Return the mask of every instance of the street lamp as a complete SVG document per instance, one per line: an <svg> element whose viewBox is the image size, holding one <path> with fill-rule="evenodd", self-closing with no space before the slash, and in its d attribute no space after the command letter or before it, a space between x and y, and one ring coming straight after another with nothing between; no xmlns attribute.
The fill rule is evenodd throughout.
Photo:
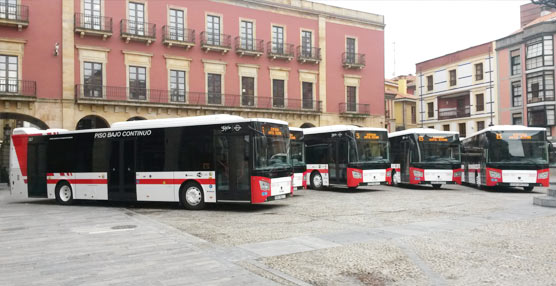
<svg viewBox="0 0 556 286"><path fill-rule="evenodd" d="M6 124L3 129L4 138L4 142L9 142L11 133L11 127L7 124Z"/></svg>

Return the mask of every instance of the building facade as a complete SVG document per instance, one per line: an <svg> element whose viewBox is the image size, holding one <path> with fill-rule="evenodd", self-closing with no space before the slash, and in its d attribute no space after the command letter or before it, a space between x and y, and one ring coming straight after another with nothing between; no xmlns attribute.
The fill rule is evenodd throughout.
<svg viewBox="0 0 556 286"><path fill-rule="evenodd" d="M541 17L540 10L536 18L525 25L517 32L496 41L496 50L498 61L498 83L500 95L500 123L507 124L534 126L547 128L549 139L553 140L556 129L556 116L555 112L556 104L554 85L555 75L554 55L556 51L554 45L554 38L556 34L556 12L549 13L545 11Z"/></svg>
<svg viewBox="0 0 556 286"><path fill-rule="evenodd" d="M498 123L497 86L496 56L493 41L429 60L416 64L417 76L416 95L419 100L417 104L418 112L417 124L427 127L442 130L459 132L462 138L484 128L489 125Z"/></svg>
<svg viewBox="0 0 556 286"><path fill-rule="evenodd" d="M394 132L396 128L396 123L394 111L394 101L398 92L398 85L396 81L386 79L384 83L385 91L384 90L385 106L385 128L390 132Z"/></svg>
<svg viewBox="0 0 556 286"><path fill-rule="evenodd" d="M399 131L412 128L417 128L417 98L414 94L415 90L415 76L409 75L399 76L392 80L397 81L398 87L398 91L394 100L395 131Z"/></svg>

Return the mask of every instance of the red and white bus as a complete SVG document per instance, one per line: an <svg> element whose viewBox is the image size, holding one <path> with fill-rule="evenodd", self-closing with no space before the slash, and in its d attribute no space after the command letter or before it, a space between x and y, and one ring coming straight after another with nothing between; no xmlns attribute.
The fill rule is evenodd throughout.
<svg viewBox="0 0 556 286"><path fill-rule="evenodd" d="M387 130L383 128L360 127L349 125L335 125L331 126L316 127L303 129L306 148L306 160L309 183L312 189L319 189L333 185L347 187L351 189L363 186L386 184L390 182L390 168L388 134Z"/></svg>
<svg viewBox="0 0 556 286"><path fill-rule="evenodd" d="M443 131L427 128L415 128L391 133L390 132L389 137L391 147L392 177L392 184L395 185L399 183L414 185L419 184L431 184L433 188L438 189L444 184L461 184L461 164L459 135L457 132Z"/></svg>
<svg viewBox="0 0 556 286"><path fill-rule="evenodd" d="M462 163L464 168L463 181L477 187L523 187L525 191L532 191L535 186L549 187L549 166L548 147L549 143L546 138L546 128L505 125L499 125L486 128L462 140Z"/></svg>
<svg viewBox="0 0 556 286"><path fill-rule="evenodd" d="M294 189L305 188L307 187L306 173L305 152L305 147L304 140L303 129L295 127L290 127L290 147L291 161L293 166L294 174L293 179L293 183Z"/></svg>
<svg viewBox="0 0 556 286"><path fill-rule="evenodd" d="M76 200L162 201L179 202L188 209L201 209L208 203L226 202L257 203L284 198L293 194L292 181L293 172L288 152L289 146L289 130L286 122L269 119L246 119L238 116L224 115L212 115L195 117L122 122L113 124L112 128L74 131L60 130L40 130L33 128L15 128L10 147L10 187L12 196L21 197L53 198L62 204L69 204Z"/></svg>

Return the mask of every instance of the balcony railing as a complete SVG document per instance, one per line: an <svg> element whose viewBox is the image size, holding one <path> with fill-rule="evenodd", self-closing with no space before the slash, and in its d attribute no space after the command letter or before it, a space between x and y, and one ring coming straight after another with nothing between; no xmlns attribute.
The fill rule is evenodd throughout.
<svg viewBox="0 0 556 286"><path fill-rule="evenodd" d="M554 101L554 96L552 95L545 96L539 95L534 96L534 95L529 94L528 96L527 103L534 103L546 101Z"/></svg>
<svg viewBox="0 0 556 286"><path fill-rule="evenodd" d="M119 102L138 103L143 102L147 104L160 104L192 106L212 106L218 108L240 108L267 109L315 112L321 112L322 101L285 98L260 97L231 94L217 93L188 92L184 90L168 90L146 89L92 85L86 85L79 84L75 86L76 101L80 102L95 101Z"/></svg>
<svg viewBox="0 0 556 286"><path fill-rule="evenodd" d="M364 68L366 64L365 59L365 54L344 52L342 55L342 63L345 68L356 69L360 69Z"/></svg>
<svg viewBox="0 0 556 286"><path fill-rule="evenodd" d="M276 59L292 60L294 56L294 46L293 44L283 43L282 44L274 42L268 42L267 45L267 53L269 58Z"/></svg>
<svg viewBox="0 0 556 286"><path fill-rule="evenodd" d="M454 108L450 110L440 111L439 109L438 114L438 118L439 120L448 119L458 118L469 117L470 115L470 106L464 106L466 107L462 107Z"/></svg>
<svg viewBox="0 0 556 286"><path fill-rule="evenodd" d="M0 25L11 26L16 26L20 29L28 26L29 22L29 10L28 6L8 4L4 3L0 3Z"/></svg>
<svg viewBox="0 0 556 286"><path fill-rule="evenodd" d="M151 23L142 22L138 22L131 20L125 19L120 20L120 36L126 40L127 43L130 40L145 41L148 45L156 39L156 25Z"/></svg>
<svg viewBox="0 0 556 286"><path fill-rule="evenodd" d="M477 112L480 112L485 111L485 105L483 104L476 104L475 107L477 108L475 108Z"/></svg>
<svg viewBox="0 0 556 286"><path fill-rule="evenodd" d="M181 28L183 29L178 29L174 27L164 25L162 28L162 33L163 31L162 37L163 43L169 46L175 45L178 46L182 46L188 48L188 49L194 46L195 42L195 30L191 29Z"/></svg>
<svg viewBox="0 0 556 286"><path fill-rule="evenodd" d="M36 82L27 80L12 80L0 79L0 97L17 97L36 98Z"/></svg>
<svg viewBox="0 0 556 286"><path fill-rule="evenodd" d="M74 18L74 26L75 32L79 32L82 36L86 34L93 34L100 35L104 37L112 36L112 18L108 17L88 15L80 13L75 13Z"/></svg>
<svg viewBox="0 0 556 286"><path fill-rule="evenodd" d="M200 33L201 43L201 48L206 51L214 51L218 52L227 53L231 48L231 36L226 34L217 34L205 31Z"/></svg>
<svg viewBox="0 0 556 286"><path fill-rule="evenodd" d="M235 38L235 47L236 53L242 56L245 55L250 56L254 56L258 57L262 55L264 52L264 40L256 39L240 38L242 37L238 36L236 37Z"/></svg>
<svg viewBox="0 0 556 286"><path fill-rule="evenodd" d="M297 59L299 62L306 63L304 62L314 63L318 64L321 60L321 57L320 48L312 47L308 47L298 46L297 49Z"/></svg>
<svg viewBox="0 0 556 286"><path fill-rule="evenodd" d="M342 114L351 114L370 115L370 104L350 103L339 103L339 112Z"/></svg>

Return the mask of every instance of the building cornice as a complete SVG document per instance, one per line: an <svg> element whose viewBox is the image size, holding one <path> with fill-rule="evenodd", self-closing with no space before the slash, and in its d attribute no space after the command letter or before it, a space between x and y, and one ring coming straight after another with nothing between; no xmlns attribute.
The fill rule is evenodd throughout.
<svg viewBox="0 0 556 286"><path fill-rule="evenodd" d="M536 24L525 28L521 31L497 40L496 41L496 51L503 49L514 46L519 45L532 38L541 36L546 35L551 35L556 33L556 24L553 22L543 22Z"/></svg>
<svg viewBox="0 0 556 286"><path fill-rule="evenodd" d="M8 38L0 37L0 42L5 42L18 43L23 44L27 43L27 40L23 39L12 38Z"/></svg>
<svg viewBox="0 0 556 286"><path fill-rule="evenodd" d="M182 60L185 61L192 61L192 59L190 58L178 56L165 54L162 56L166 59Z"/></svg>
<svg viewBox="0 0 556 286"><path fill-rule="evenodd" d="M144 56L152 57L153 55L152 53L148 53L132 51L126 50L122 50L122 53L125 54L133 55Z"/></svg>
<svg viewBox="0 0 556 286"><path fill-rule="evenodd" d="M105 52L109 52L111 50L108 48L92 46L80 45L75 45L75 48L80 49L89 50Z"/></svg>

